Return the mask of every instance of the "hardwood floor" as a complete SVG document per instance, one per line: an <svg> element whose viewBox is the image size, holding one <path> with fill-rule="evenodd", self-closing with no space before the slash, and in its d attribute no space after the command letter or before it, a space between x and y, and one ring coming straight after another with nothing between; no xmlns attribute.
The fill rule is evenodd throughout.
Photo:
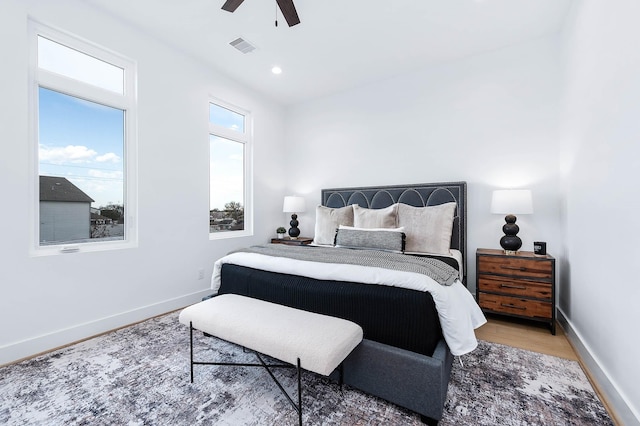
<svg viewBox="0 0 640 426"><path fill-rule="evenodd" d="M567 338L561 326L557 323L555 336L551 334L547 324L511 318L505 319L501 317L486 314L487 323L481 327L475 330L476 337L481 340L497 343L571 360L579 362L588 379L616 425L622 424L609 403L600 390L598 385L580 359Z"/></svg>
<svg viewBox="0 0 640 426"><path fill-rule="evenodd" d="M521 321L510 318L506 320L500 317L487 315L487 323L475 331L478 339L519 348L572 360L580 361L560 326L556 326L556 336L552 335L547 324L528 321Z"/></svg>

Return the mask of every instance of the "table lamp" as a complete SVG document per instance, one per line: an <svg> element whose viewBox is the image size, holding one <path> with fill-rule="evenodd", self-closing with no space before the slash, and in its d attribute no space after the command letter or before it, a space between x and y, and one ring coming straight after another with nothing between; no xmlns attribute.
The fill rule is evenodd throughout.
<svg viewBox="0 0 640 426"><path fill-rule="evenodd" d="M299 223L297 219L297 213L301 213L305 211L305 201L303 197L293 196L285 196L283 206L283 212L288 213L292 213L291 218L290 225L291 227L288 231L289 236L293 239L298 239L296 238L300 235L300 231L298 227Z"/></svg>
<svg viewBox="0 0 640 426"><path fill-rule="evenodd" d="M519 226L515 223L517 218L515 214L533 214L532 198L532 194L530 190L524 189L519 190L494 190L492 194L491 213L506 214L505 219L505 224L502 229L505 235L500 240L500 244L506 254L515 254L522 245L522 240L516 235L519 231Z"/></svg>

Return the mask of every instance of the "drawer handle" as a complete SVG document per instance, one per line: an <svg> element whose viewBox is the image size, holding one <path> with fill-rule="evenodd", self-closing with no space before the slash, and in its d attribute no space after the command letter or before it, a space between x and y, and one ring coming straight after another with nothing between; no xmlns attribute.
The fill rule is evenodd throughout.
<svg viewBox="0 0 640 426"><path fill-rule="evenodd" d="M526 307L518 306L511 304L505 303L501 303L501 306L504 307L517 309L522 310L526 310Z"/></svg>
<svg viewBox="0 0 640 426"><path fill-rule="evenodd" d="M523 272L527 271L527 268L523 267L511 266L503 265L499 266L504 269L515 270Z"/></svg>
<svg viewBox="0 0 640 426"><path fill-rule="evenodd" d="M503 288L517 289L521 290L525 290L528 288L524 286L513 285L507 284L501 284L500 287Z"/></svg>

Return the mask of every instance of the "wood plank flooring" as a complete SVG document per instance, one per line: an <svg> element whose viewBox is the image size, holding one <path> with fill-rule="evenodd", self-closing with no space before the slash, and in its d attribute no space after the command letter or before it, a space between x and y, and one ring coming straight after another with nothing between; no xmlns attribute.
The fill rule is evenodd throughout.
<svg viewBox="0 0 640 426"><path fill-rule="evenodd" d="M552 335L549 328L546 324L529 321L521 321L517 319L505 319L500 317L487 315L487 323L475 331L478 339L510 346L572 360L579 361L578 357L559 324L556 328L556 336Z"/></svg>

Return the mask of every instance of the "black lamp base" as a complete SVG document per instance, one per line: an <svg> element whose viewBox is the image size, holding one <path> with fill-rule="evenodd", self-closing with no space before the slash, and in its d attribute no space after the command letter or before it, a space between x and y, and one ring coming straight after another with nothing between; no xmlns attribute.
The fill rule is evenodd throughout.
<svg viewBox="0 0 640 426"><path fill-rule="evenodd" d="M519 226L515 224L517 219L515 215L509 215L505 216L505 224L502 229L505 234L500 240L500 245L504 250L506 254L515 254L519 248L520 249L522 245L522 240L516 235L519 231Z"/></svg>
<svg viewBox="0 0 640 426"><path fill-rule="evenodd" d="M297 219L297 213L296 215L295 213L291 215L292 221L291 219L290 224L291 228L287 231L291 239L296 239L300 235L300 231L298 227L299 223Z"/></svg>

